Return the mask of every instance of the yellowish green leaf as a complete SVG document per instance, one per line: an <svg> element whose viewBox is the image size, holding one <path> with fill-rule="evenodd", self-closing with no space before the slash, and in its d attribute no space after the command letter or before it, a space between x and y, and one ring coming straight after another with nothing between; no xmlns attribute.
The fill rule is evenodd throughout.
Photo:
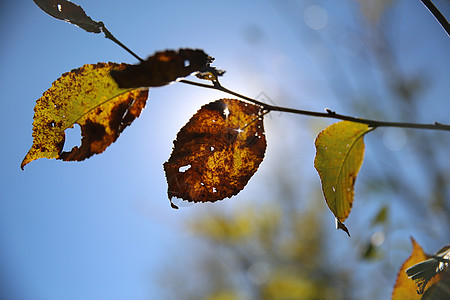
<svg viewBox="0 0 450 300"><path fill-rule="evenodd" d="M102 152L117 139L120 134L141 112L145 105L148 95L148 90L136 89L121 89L109 74L111 70L120 70L125 68L126 64L104 63L89 64L62 75L36 102L33 126L33 145L22 162L21 166L22 170L25 165L34 160L41 158L54 158L69 161L75 160L80 161L91 156ZM80 124L82 139L80 147L75 147L69 152L64 152L63 148L65 140L65 130L74 126L74 124Z"/></svg>
<svg viewBox="0 0 450 300"><path fill-rule="evenodd" d="M364 155L364 146L363 137L370 129L369 125L345 121L342 121L331 125L321 132L316 139L315 144L316 148L315 167L318 172L321 179L323 192L325 198L328 206L335 216L338 228L342 229L346 229L342 223L348 216L352 206L354 195L354 186L356 178L362 164Z"/></svg>

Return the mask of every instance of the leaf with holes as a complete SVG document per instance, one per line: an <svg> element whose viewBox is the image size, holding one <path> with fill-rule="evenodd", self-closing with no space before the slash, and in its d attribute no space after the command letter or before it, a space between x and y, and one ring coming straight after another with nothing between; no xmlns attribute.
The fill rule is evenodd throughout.
<svg viewBox="0 0 450 300"><path fill-rule="evenodd" d="M80 27L88 32L100 33L104 23L94 21L89 17L81 7L69 1L65 0L33 0L37 6L38 6L44 11L55 18L69 22Z"/></svg>
<svg viewBox="0 0 450 300"><path fill-rule="evenodd" d="M213 59L206 54L203 50L195 49L180 49L176 51L169 50L158 52L151 56L147 60L135 65L128 65L125 69L117 71L117 70L112 71L111 74L121 88L154 87L166 85L175 80L181 77L185 77L194 72L205 71L212 69L209 66Z"/></svg>
<svg viewBox="0 0 450 300"><path fill-rule="evenodd" d="M139 115L145 106L148 95L148 90L134 89L120 89L109 74L111 70L120 70L126 67L126 64L104 63L89 64L64 74L57 80L53 84L36 103L33 127L33 145L22 162L21 169L30 162L39 158L54 158L69 161L80 161L95 154L102 153L109 145L115 141L123 130ZM65 130L74 126L74 124L79 124L81 128L82 139L80 147L75 147L69 152L62 152L65 140Z"/></svg>
<svg viewBox="0 0 450 300"><path fill-rule="evenodd" d="M321 179L323 193L328 206L335 216L338 229L342 229L348 233L348 231L342 222L348 217L352 206L354 195L354 184L358 173L362 164L364 155L364 147L363 136L370 130L369 125L345 121L342 121L331 125L321 132L316 139L315 144L316 148L315 167L318 172Z"/></svg>
<svg viewBox="0 0 450 300"><path fill-rule="evenodd" d="M178 133L177 138L174 142L174 149L169 159L164 165L168 187L168 195L170 200L174 197L193 202L212 202L236 195L243 189L249 180L257 170L265 155L266 143L263 124L262 109L258 106L233 99L221 99L203 106ZM172 207L177 208L173 203Z"/></svg>

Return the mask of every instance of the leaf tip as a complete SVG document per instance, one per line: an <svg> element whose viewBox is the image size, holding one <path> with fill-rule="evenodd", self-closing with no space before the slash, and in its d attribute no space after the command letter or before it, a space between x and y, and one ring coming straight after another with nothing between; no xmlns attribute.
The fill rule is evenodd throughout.
<svg viewBox="0 0 450 300"><path fill-rule="evenodd" d="M20 165L21 170L24 171L25 166L29 163L35 159L30 159L29 155L30 157L29 151L26 156L23 159Z"/></svg>
<svg viewBox="0 0 450 300"><path fill-rule="evenodd" d="M171 201L173 200L170 200L171 207L174 209L178 209L180 208Z"/></svg>
<svg viewBox="0 0 450 300"><path fill-rule="evenodd" d="M350 238L351 236L347 227L336 217L335 220L336 224L336 228L337 230L341 229L342 230L346 233L347 233L347 234Z"/></svg>

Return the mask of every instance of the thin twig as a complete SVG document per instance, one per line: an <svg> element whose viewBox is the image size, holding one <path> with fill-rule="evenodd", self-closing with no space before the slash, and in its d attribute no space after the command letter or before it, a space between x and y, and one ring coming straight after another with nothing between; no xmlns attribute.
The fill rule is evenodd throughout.
<svg viewBox="0 0 450 300"><path fill-rule="evenodd" d="M201 87L218 90L240 98L261 106L268 111L277 111L317 117L329 118L354 122L359 123L366 124L373 128L380 127L394 127L418 129L439 130L450 131L450 125L443 124L436 122L432 124L406 123L402 122L389 122L374 120L360 118L339 114L330 110L326 110L326 112L319 112L296 109L277 106L273 106L230 90L217 83L211 85L192 81L183 79L178 82Z"/></svg>
<svg viewBox="0 0 450 300"><path fill-rule="evenodd" d="M145 61L141 58L130 49L127 47L111 34L111 32L104 26L103 22L99 22L102 30L105 35L105 37L111 40L115 43L121 47L137 59L141 62Z"/></svg>
<svg viewBox="0 0 450 300"><path fill-rule="evenodd" d="M436 7L432 2L431 0L421 0L421 1L428 9L430 11L450 37L450 25L449 23L439 10Z"/></svg>

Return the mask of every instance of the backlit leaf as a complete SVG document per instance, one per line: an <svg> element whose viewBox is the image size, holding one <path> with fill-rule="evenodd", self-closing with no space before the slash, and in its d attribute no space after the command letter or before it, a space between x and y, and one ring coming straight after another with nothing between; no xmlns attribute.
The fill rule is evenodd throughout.
<svg viewBox="0 0 450 300"><path fill-rule="evenodd" d="M57 80L53 84L36 103L33 127L33 145L22 162L21 169L30 162L39 158L55 158L67 161L80 161L91 156L102 152L117 139L120 134L141 112L145 105L148 95L148 90L132 89L120 89L115 82L109 75L111 70L125 68L125 64L106 63L99 63L95 65L89 64L64 74ZM65 140L65 129L73 127L74 124L79 124L81 128L82 139L80 147L75 147L69 152L62 152Z"/></svg>
<svg viewBox="0 0 450 300"><path fill-rule="evenodd" d="M201 50L185 49L179 49L178 51L168 50L162 52L158 52L148 58L147 60L136 65L128 65L125 69L118 71L112 71L111 75L116 81L121 88L154 87L166 85L171 82L181 77L185 77L196 71L205 71L210 70L209 64L214 60Z"/></svg>
<svg viewBox="0 0 450 300"><path fill-rule="evenodd" d="M414 281L410 279L405 271L414 265L423 261L430 257L426 254L425 254L421 246L413 239L411 239L413 247L411 255L402 265L398 274L395 286L392 295L392 300L412 300L421 299L422 295L418 294L416 291L417 287ZM439 280L438 276L436 276L430 281L431 285Z"/></svg>
<svg viewBox="0 0 450 300"><path fill-rule="evenodd" d="M362 164L364 155L364 146L363 137L370 129L368 125L345 121L341 121L328 127L320 133L316 139L315 144L316 148L315 167L318 172L321 179L323 193L328 206L336 218L337 227L344 230L346 229L342 222L348 217L352 206L354 195L354 184L358 173Z"/></svg>
<svg viewBox="0 0 450 300"><path fill-rule="evenodd" d="M447 270L450 262L450 246L445 246L434 255L412 266L406 270L406 273L409 278L415 281L419 289L416 291L420 294L423 293L426 287L428 282L438 274Z"/></svg>
<svg viewBox="0 0 450 300"><path fill-rule="evenodd" d="M83 9L79 6L69 1L65 0L33 0L41 9L50 15L58 19L66 21L78 26L86 31L96 33L100 33L104 23L94 21L89 17L86 14Z"/></svg>
<svg viewBox="0 0 450 300"><path fill-rule="evenodd" d="M264 157L266 145L261 107L233 99L221 99L203 106L178 133L177 138L174 142L174 148L170 158L164 165L168 186L168 193L169 199L175 197L194 202L212 202L236 195L243 189L251 177L257 170Z"/></svg>

